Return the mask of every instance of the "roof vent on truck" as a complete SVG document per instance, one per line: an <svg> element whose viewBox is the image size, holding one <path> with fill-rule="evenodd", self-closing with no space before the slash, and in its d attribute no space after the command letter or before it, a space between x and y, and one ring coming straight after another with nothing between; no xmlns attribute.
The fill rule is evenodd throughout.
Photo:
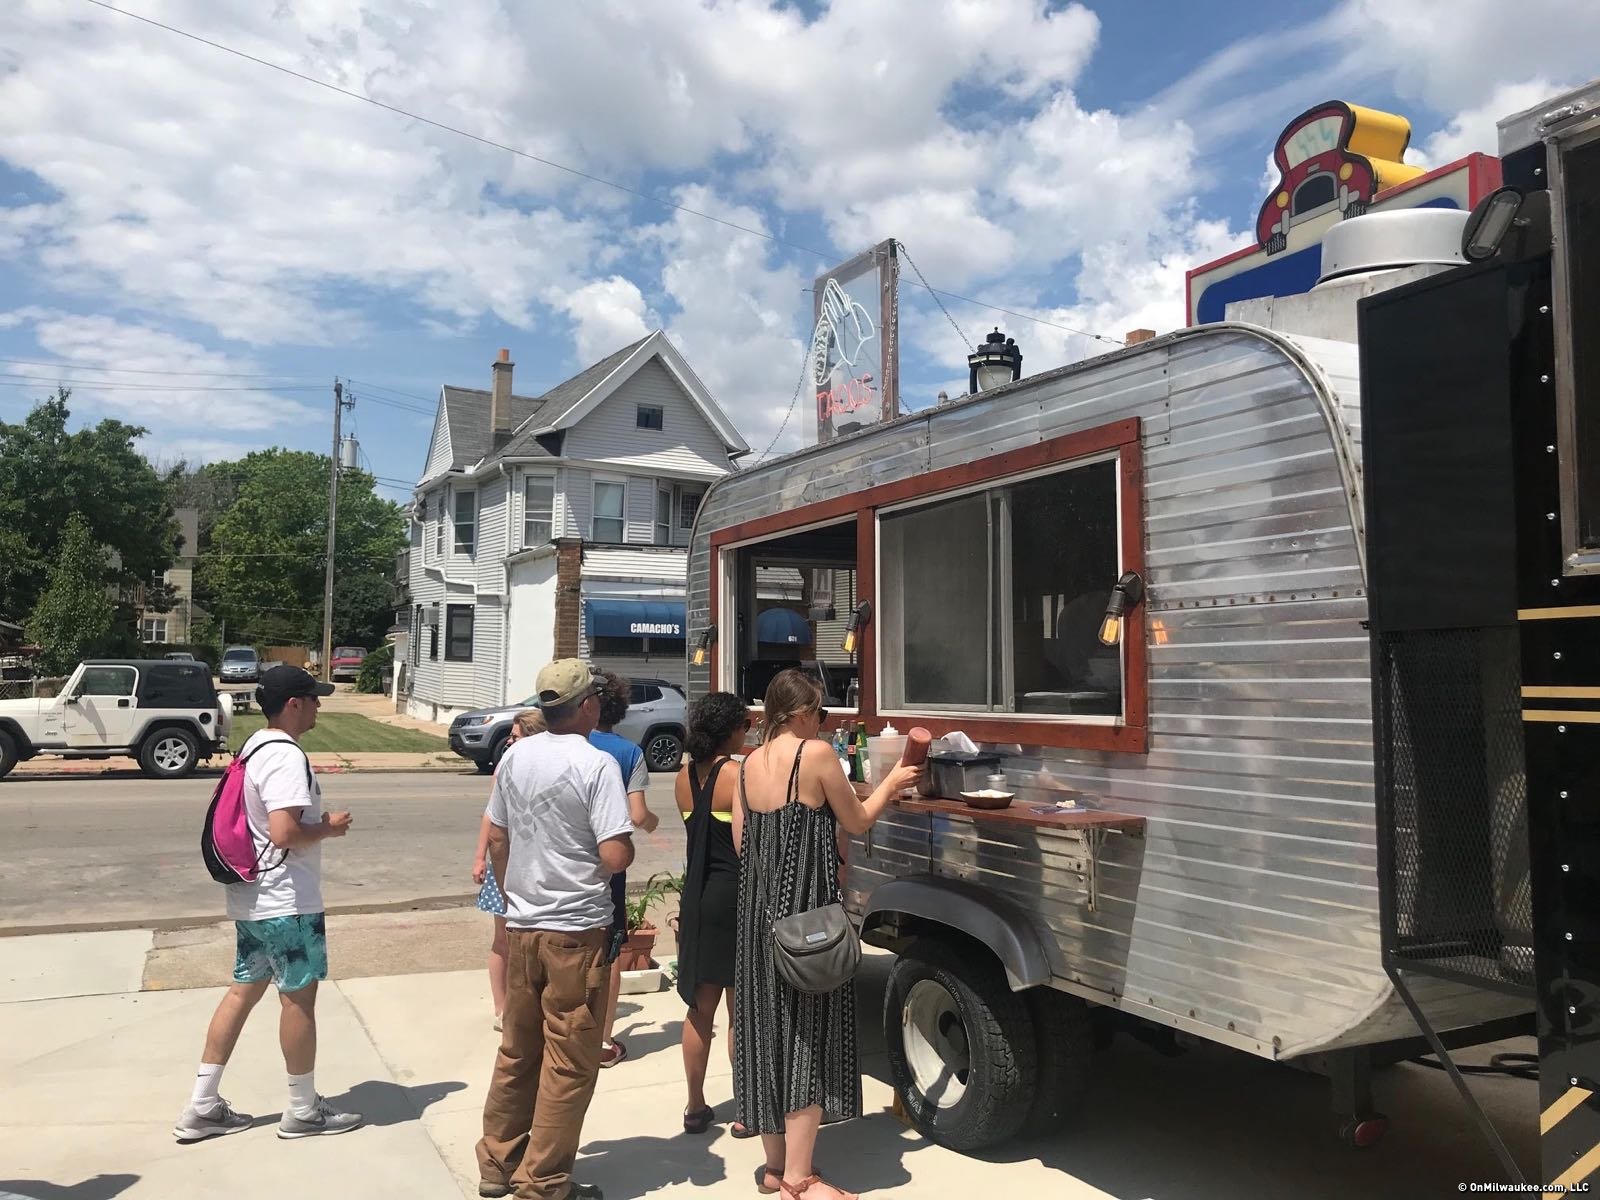
<svg viewBox="0 0 1600 1200"><path fill-rule="evenodd" d="M1357 276L1425 264L1449 268L1465 264L1461 251L1462 233L1469 214L1461 209L1423 208L1370 213L1340 221L1324 234L1321 250L1321 271L1317 286Z"/></svg>

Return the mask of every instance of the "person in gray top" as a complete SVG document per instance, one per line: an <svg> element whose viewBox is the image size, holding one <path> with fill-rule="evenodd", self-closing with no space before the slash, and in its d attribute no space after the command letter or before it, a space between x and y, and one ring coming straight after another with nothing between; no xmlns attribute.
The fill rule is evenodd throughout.
<svg viewBox="0 0 1600 1200"><path fill-rule="evenodd" d="M587 742L599 719L597 683L584 663L573 659L551 662L539 672L535 688L549 731L519 740L502 758L488 808L491 854L499 843L507 848L504 893L508 936L508 975L501 1044L484 1109L483 1136L477 1147L481 1197L517 1195L542 1200L596 1199L600 1189L571 1180L581 1133L599 1069L607 977L605 960L613 914L609 880L633 861L632 823L617 761Z"/></svg>

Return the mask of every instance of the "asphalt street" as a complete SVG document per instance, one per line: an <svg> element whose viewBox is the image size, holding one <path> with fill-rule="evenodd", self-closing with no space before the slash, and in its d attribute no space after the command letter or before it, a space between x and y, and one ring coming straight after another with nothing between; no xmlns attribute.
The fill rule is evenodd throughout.
<svg viewBox="0 0 1600 1200"><path fill-rule="evenodd" d="M222 917L223 891L206 872L197 847L201 824L218 776L213 772L173 783L137 777L10 779L0 783L0 932L170 925ZM320 777L326 807L352 811L353 826L345 838L324 843L324 900L330 912L452 906L477 891L469 876L478 826L490 780L470 773L375 773L327 774ZM662 823L656 834L636 837L638 856L628 878L639 884L652 872L682 870L685 838L672 801L672 775L653 775L648 800Z"/></svg>

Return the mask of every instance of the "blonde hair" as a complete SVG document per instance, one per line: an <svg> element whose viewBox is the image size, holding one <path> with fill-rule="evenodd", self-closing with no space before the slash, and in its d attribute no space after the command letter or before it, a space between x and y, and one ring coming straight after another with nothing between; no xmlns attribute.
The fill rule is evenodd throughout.
<svg viewBox="0 0 1600 1200"><path fill-rule="evenodd" d="M519 711L513 720L513 724L522 736L531 736L548 730L544 716L539 710L530 708Z"/></svg>
<svg viewBox="0 0 1600 1200"><path fill-rule="evenodd" d="M824 698L823 689L813 676L794 668L782 670L773 678L765 694L761 734L762 744L768 743L784 725L793 719L819 709Z"/></svg>

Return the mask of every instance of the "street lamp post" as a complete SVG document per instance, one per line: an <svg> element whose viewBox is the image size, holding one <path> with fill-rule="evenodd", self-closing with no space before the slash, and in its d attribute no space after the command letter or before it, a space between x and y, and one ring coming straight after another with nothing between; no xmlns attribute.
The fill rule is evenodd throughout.
<svg viewBox="0 0 1600 1200"><path fill-rule="evenodd" d="M969 394L975 395L1016 381L1021 375L1022 354L1013 339L1004 335L997 328L985 338L984 343L968 358L970 374Z"/></svg>

